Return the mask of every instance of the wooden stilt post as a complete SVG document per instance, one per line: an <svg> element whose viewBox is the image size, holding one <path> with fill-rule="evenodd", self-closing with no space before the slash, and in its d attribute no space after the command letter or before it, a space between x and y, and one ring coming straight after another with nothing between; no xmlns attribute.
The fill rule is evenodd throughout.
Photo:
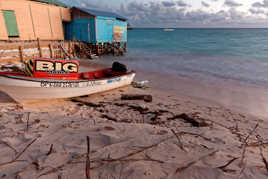
<svg viewBox="0 0 268 179"><path fill-rule="evenodd" d="M52 44L49 44L50 56L52 58L54 58L54 56Z"/></svg>
<svg viewBox="0 0 268 179"><path fill-rule="evenodd" d="M124 42L124 46L123 49L125 53L127 50L127 44L128 43Z"/></svg>
<svg viewBox="0 0 268 179"><path fill-rule="evenodd" d="M20 60L22 63L24 61L23 54L23 47L21 46L19 46L19 50Z"/></svg>
<svg viewBox="0 0 268 179"><path fill-rule="evenodd" d="M42 57L43 56L42 53L41 45L40 40L41 39L37 38L38 48L39 52L39 56Z"/></svg>
<svg viewBox="0 0 268 179"><path fill-rule="evenodd" d="M69 42L68 45L68 51L71 56L72 56L72 51L71 42Z"/></svg>
<svg viewBox="0 0 268 179"><path fill-rule="evenodd" d="M98 56L101 56L101 53L100 44L97 44L97 50Z"/></svg>

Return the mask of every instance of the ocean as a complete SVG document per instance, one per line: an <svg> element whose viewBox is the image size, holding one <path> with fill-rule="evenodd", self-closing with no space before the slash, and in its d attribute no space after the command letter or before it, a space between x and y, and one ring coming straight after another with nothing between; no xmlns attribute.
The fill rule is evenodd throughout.
<svg viewBox="0 0 268 179"><path fill-rule="evenodd" d="M134 66L145 70L149 69L153 71L177 75L183 75L196 78L207 81L214 82L220 79L229 80L235 80L252 84L268 86L268 29L176 29L172 32L166 32L162 29L136 29L128 31L128 52L124 59L129 62L132 62Z"/></svg>

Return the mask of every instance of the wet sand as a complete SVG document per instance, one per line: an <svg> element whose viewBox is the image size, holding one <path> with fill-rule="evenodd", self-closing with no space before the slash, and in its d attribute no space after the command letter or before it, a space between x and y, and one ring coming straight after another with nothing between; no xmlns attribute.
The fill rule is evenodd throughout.
<svg viewBox="0 0 268 179"><path fill-rule="evenodd" d="M180 76L175 76L152 72L143 72L138 73L137 78L139 80L150 80L152 88L161 91L165 91L168 93L179 94L201 99L222 105L235 111L252 115L263 118L268 118L268 88L265 88L253 85L247 84L242 83L242 84L232 81L225 82L209 83L197 80L192 78Z"/></svg>
<svg viewBox="0 0 268 179"><path fill-rule="evenodd" d="M165 88L165 76L160 77L152 73L139 72L135 80L150 80L149 89L143 90L129 86L103 93L77 99L73 101L69 99L47 100L40 102L32 102L24 104L17 104L5 95L1 93L0 118L0 178L18 178L27 179L31 178L56 179L60 176L64 178L86 178L85 171L87 156L87 142L86 137L90 136L90 174L92 178L144 179L175 178L195 179L220 178L267 178L268 173L260 153L260 147L265 158L268 154L267 146L268 142L267 136L268 121L261 117L257 117L237 107L232 107L217 101L222 98L228 101L221 93L214 91L213 96L218 96L217 100L209 100L204 96L199 96L209 92L207 88L182 78L181 80L169 78L168 88ZM153 102L149 103L141 100L121 100L121 94L149 94L153 96ZM194 95L193 90L199 95ZM259 136L259 140L255 137Z"/></svg>

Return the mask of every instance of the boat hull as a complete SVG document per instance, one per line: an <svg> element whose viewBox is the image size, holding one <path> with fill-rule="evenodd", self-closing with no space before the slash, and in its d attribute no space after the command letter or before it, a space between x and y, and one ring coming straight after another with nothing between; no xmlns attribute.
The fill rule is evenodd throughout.
<svg viewBox="0 0 268 179"><path fill-rule="evenodd" d="M46 80L42 79L38 80L27 80L10 76L0 76L0 90L6 93L15 100L19 102L31 100L45 99L62 98L67 98L87 95L95 93L102 92L110 90L131 84L135 76L134 72L122 76L104 79L96 80L82 80L78 81L72 80L73 81L59 80Z"/></svg>

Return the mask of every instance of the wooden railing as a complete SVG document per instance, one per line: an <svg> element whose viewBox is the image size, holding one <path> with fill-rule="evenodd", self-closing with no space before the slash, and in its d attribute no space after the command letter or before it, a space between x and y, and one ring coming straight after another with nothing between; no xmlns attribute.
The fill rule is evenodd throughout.
<svg viewBox="0 0 268 179"><path fill-rule="evenodd" d="M12 63L24 62L30 59L42 57L53 58L65 58L69 56L69 55L73 56L74 54L74 44L77 42L57 42L53 41L49 42L43 42L38 39L37 41L33 42L28 42L13 44L14 43L4 44L0 44L0 64L11 62Z"/></svg>

